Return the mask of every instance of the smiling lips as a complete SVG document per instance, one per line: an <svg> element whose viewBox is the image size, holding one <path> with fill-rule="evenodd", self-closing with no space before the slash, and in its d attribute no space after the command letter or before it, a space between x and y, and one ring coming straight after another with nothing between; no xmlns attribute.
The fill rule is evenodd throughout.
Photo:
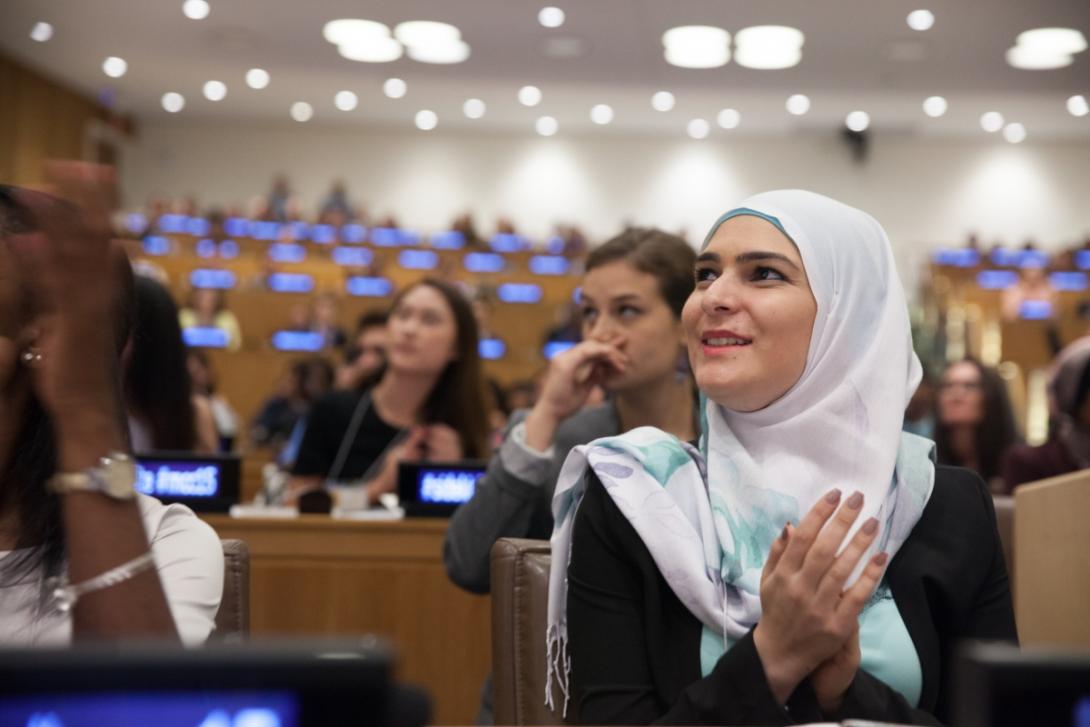
<svg viewBox="0 0 1090 727"><path fill-rule="evenodd" d="M701 334L701 343L705 353L710 353L723 352L739 348L750 345L754 339L747 338L729 330L709 330Z"/></svg>

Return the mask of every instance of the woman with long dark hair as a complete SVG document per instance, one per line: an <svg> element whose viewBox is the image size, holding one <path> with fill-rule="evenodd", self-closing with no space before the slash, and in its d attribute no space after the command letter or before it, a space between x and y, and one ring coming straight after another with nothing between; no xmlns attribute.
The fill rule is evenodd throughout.
<svg viewBox="0 0 1090 727"><path fill-rule="evenodd" d="M389 345L385 365L353 391L338 391L314 402L289 485L289 499L321 486L323 482L349 484L335 489L342 508L375 503L380 495L395 489L398 461L426 459L448 461L488 456L488 417L478 349L477 325L470 304L458 290L443 281L428 278L405 289L394 300L388 323Z"/></svg>
<svg viewBox="0 0 1090 727"><path fill-rule="evenodd" d="M167 506L136 491L135 471L125 435L118 355L128 337L132 307L132 281L127 259L109 241L108 209L113 179L109 169L79 164L51 164L47 170L51 182L69 202L39 193L0 187L0 587L0 643L63 645L74 640L142 638L202 643L211 632L222 592L223 562L221 546L214 532L182 505Z"/></svg>
<svg viewBox="0 0 1090 727"><path fill-rule="evenodd" d="M937 459L940 464L964 467L976 472L995 489L1001 487L999 481L1002 459L1007 450L1018 441L1017 429L1005 385L997 372L972 357L950 364L942 374L935 403L935 422L934 439L937 449Z"/></svg>

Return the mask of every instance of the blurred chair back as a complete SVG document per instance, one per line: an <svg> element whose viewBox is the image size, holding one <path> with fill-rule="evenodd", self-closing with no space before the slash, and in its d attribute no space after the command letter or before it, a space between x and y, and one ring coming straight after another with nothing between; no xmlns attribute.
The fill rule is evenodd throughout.
<svg viewBox="0 0 1090 727"><path fill-rule="evenodd" d="M1014 497L997 495L993 499L997 521L997 527L1010 580L1012 591L1014 587L1014 547L1013 543L1014 535Z"/></svg>
<svg viewBox="0 0 1090 727"><path fill-rule="evenodd" d="M1086 526L1090 507L1090 469L1019 486L1015 489L1014 546L1015 580L1014 600L1020 640L1022 646L1090 647L1090 529Z"/></svg>
<svg viewBox="0 0 1090 727"><path fill-rule="evenodd" d="M211 641L233 643L243 642L248 639L250 626L250 610L249 605L250 583L249 550L245 541L234 539L221 540L224 556L224 583L221 603L215 619L216 625L215 632L210 636Z"/></svg>
<svg viewBox="0 0 1090 727"><path fill-rule="evenodd" d="M547 597L551 555L549 541L517 539L501 539L492 547L491 555L492 635L494 706L495 725L560 725L565 719L545 706ZM564 704L563 696L556 689L556 704Z"/></svg>

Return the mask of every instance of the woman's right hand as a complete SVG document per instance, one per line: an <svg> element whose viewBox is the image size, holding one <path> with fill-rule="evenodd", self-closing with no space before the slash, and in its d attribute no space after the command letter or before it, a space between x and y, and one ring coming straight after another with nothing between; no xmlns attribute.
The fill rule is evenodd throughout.
<svg viewBox="0 0 1090 727"><path fill-rule="evenodd" d="M578 411L585 403L592 390L610 374L624 373L629 363L629 358L611 343L594 340L586 340L552 358L542 390L537 402L526 419L526 445L538 451L544 451L550 446L556 429L560 423Z"/></svg>
<svg viewBox="0 0 1090 727"><path fill-rule="evenodd" d="M397 486L398 466L403 461L423 460L426 453L425 449L428 436L428 427L418 425L412 428L406 438L387 453L378 474L366 483L368 504L377 503L380 495L395 491Z"/></svg>
<svg viewBox="0 0 1090 727"><path fill-rule="evenodd" d="M854 585L845 591L843 587L878 532L878 521L872 517L858 530L841 553L837 555L846 535L863 507L863 495L857 492L838 508L841 492L834 490L818 501L796 528L785 527L783 535L774 542L762 574L760 590L762 616L754 632L754 641L771 690L778 701L784 704L800 682L843 647L855 631L859 614L879 583L887 558L886 553L879 553L870 560Z"/></svg>

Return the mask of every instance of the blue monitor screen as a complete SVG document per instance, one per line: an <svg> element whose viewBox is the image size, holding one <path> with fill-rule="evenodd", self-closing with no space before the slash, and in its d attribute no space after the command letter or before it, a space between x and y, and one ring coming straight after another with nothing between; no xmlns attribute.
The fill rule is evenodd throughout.
<svg viewBox="0 0 1090 727"><path fill-rule="evenodd" d="M302 240L308 238L309 226L307 223L299 221L289 222L287 226L291 229L292 238L296 240Z"/></svg>
<svg viewBox="0 0 1090 727"><path fill-rule="evenodd" d="M399 264L403 269L426 270L432 270L438 265L438 255L434 251L426 250L409 249L401 252L399 256Z"/></svg>
<svg viewBox="0 0 1090 727"><path fill-rule="evenodd" d="M230 289L234 287L236 283L236 277L233 272L228 270L210 269L194 269L190 275L190 282L193 287L200 288Z"/></svg>
<svg viewBox="0 0 1090 727"><path fill-rule="evenodd" d="M433 248L438 249L449 249L453 250L462 249L465 244L465 237L461 232L455 231L447 231L434 234L430 237L430 243Z"/></svg>
<svg viewBox="0 0 1090 727"><path fill-rule="evenodd" d="M479 340L479 355L482 359L489 360L497 360L503 358L506 352L506 344L502 339L494 338L483 338Z"/></svg>
<svg viewBox="0 0 1090 727"><path fill-rule="evenodd" d="M1018 254L1017 263L1019 267L1026 268L1041 268L1046 267L1049 263L1049 255L1041 251L1033 250L1023 251Z"/></svg>
<svg viewBox="0 0 1090 727"><path fill-rule="evenodd" d="M374 245L384 247L393 247L401 244L401 236L398 229L394 228L375 228L371 230L371 241Z"/></svg>
<svg viewBox="0 0 1090 727"><path fill-rule="evenodd" d="M169 234L184 234L186 230L188 219L185 215L175 214L164 214L158 218L157 225L160 231Z"/></svg>
<svg viewBox="0 0 1090 727"><path fill-rule="evenodd" d="M295 331L289 331L283 330L273 334L271 341L274 348L281 351L302 351L315 352L324 349L325 339L323 334L317 332Z"/></svg>
<svg viewBox="0 0 1090 727"><path fill-rule="evenodd" d="M1082 270L1090 269L1090 250L1081 250L1075 253L1075 263L1078 268Z"/></svg>
<svg viewBox="0 0 1090 727"><path fill-rule="evenodd" d="M568 273L570 268L570 261L562 256L550 255L536 255L530 258L529 265L530 270L533 274L542 275L564 275Z"/></svg>
<svg viewBox="0 0 1090 727"><path fill-rule="evenodd" d="M214 327L202 327L196 326L183 329L183 340L187 346L205 348L226 348L229 342L229 338L228 334L225 330Z"/></svg>
<svg viewBox="0 0 1090 727"><path fill-rule="evenodd" d="M336 242L336 230L334 226L326 224L320 224L312 226L310 233L310 239L314 242L320 244L331 244Z"/></svg>
<svg viewBox="0 0 1090 727"><path fill-rule="evenodd" d="M467 271L481 273L489 273L502 272L505 268L505 261L501 255L493 253L483 253L476 252L465 255L463 262L464 267Z"/></svg>
<svg viewBox="0 0 1090 727"><path fill-rule="evenodd" d="M351 295L355 296L370 297L385 297L390 295L393 289L393 285L388 279L380 277L360 276L352 276L346 282L346 292Z"/></svg>
<svg viewBox="0 0 1090 727"><path fill-rule="evenodd" d="M196 217L192 217L187 220L186 227L186 232L190 235L197 237L201 237L209 234L211 227L210 223L205 219Z"/></svg>
<svg viewBox="0 0 1090 727"><path fill-rule="evenodd" d="M333 249L332 256L334 263L345 266L365 266L370 264L373 259L373 254L370 249L362 247L338 246Z"/></svg>
<svg viewBox="0 0 1090 727"><path fill-rule="evenodd" d="M299 727L301 716L297 697L289 692L156 692L76 694L64 693L23 696L7 696L0 704L0 724L27 727L144 727L149 724L158 727Z"/></svg>
<svg viewBox="0 0 1090 727"><path fill-rule="evenodd" d="M1062 271L1064 272L1055 272L1049 275L1050 284L1057 290L1062 291L1083 291L1087 289L1088 285L1088 277L1086 273L1080 272Z"/></svg>
<svg viewBox="0 0 1090 727"><path fill-rule="evenodd" d="M496 252L505 253L517 252L526 249L527 246L526 239L516 234L506 233L496 233L490 241L491 248Z"/></svg>
<svg viewBox="0 0 1090 727"><path fill-rule="evenodd" d="M546 359L550 360L557 355L571 348L576 345L576 343L567 341L554 341L545 344L543 348L543 354Z"/></svg>
<svg viewBox="0 0 1090 727"><path fill-rule="evenodd" d="M558 255L564 251L565 246L565 242L562 237L554 235L546 240L546 249L549 254Z"/></svg>
<svg viewBox="0 0 1090 727"><path fill-rule="evenodd" d="M990 257L991 261L994 265L1006 267L1012 267L1018 265L1018 251L1001 248L997 248L991 252Z"/></svg>
<svg viewBox="0 0 1090 727"><path fill-rule="evenodd" d="M573 290L572 297L572 301L577 304L581 303L582 290L580 285Z"/></svg>
<svg viewBox="0 0 1090 727"><path fill-rule="evenodd" d="M517 283L506 283L499 286L497 290L497 296L502 302L509 303L519 303L528 304L537 303L541 301L543 293L541 287L535 284Z"/></svg>
<svg viewBox="0 0 1090 727"><path fill-rule="evenodd" d="M1024 320L1044 320L1052 317L1052 307L1048 301L1034 300L1027 300L1022 302L1019 308L1019 317Z"/></svg>
<svg viewBox="0 0 1090 727"><path fill-rule="evenodd" d="M158 460L153 463L140 462L138 457L135 489L139 492L153 497L176 498L214 498L220 494L221 484L221 475L219 467L212 463L190 461L168 462Z"/></svg>
<svg viewBox="0 0 1090 727"><path fill-rule="evenodd" d="M315 285L313 277L309 274L295 273L273 273L267 276L266 281L267 287L274 292L283 293L308 293L314 290Z"/></svg>
<svg viewBox="0 0 1090 727"><path fill-rule="evenodd" d="M234 237L248 237L250 224L249 220L239 217L231 217L226 220L224 224L224 230L227 235Z"/></svg>
<svg viewBox="0 0 1090 727"><path fill-rule="evenodd" d="M288 243L276 243L269 246L268 251L268 258L276 262L283 263L295 263L302 262L306 257L306 249L302 244Z"/></svg>
<svg viewBox="0 0 1090 727"><path fill-rule="evenodd" d="M1084 697L1077 701L1075 705L1073 717L1073 727L1090 727L1090 697Z"/></svg>
<svg viewBox="0 0 1090 727"><path fill-rule="evenodd" d="M964 249L941 249L936 251L933 256L933 260L936 264L957 267L974 267L980 263L980 256L978 251L966 248Z"/></svg>
<svg viewBox="0 0 1090 727"><path fill-rule="evenodd" d="M418 475L418 502L429 504L459 504L469 501L473 496L477 480L485 474L485 470L448 470L421 468Z"/></svg>
<svg viewBox="0 0 1090 727"><path fill-rule="evenodd" d="M165 237L156 235L152 235L144 238L142 242L142 249L146 254L154 256L161 256L168 255L171 249L171 245L169 239Z"/></svg>
<svg viewBox="0 0 1090 727"><path fill-rule="evenodd" d="M219 253L222 258L231 259L237 258L240 252L238 244L234 241L229 239L221 242L219 248Z"/></svg>
<svg viewBox="0 0 1090 727"><path fill-rule="evenodd" d="M278 238L280 231L280 227L279 223L268 221L255 221L250 224L250 234L254 239L265 240L274 240Z"/></svg>
<svg viewBox="0 0 1090 727"><path fill-rule="evenodd" d="M416 231L404 229L398 229L399 244L403 246L417 246L420 242L420 234Z"/></svg>
<svg viewBox="0 0 1090 727"><path fill-rule="evenodd" d="M216 243L210 239L206 238L199 241L196 245L195 250L198 256L202 258L211 258L215 256L217 251Z"/></svg>
<svg viewBox="0 0 1090 727"><path fill-rule="evenodd" d="M351 223L343 226L341 230L341 240L348 243L361 243L365 241L367 237L367 228L357 223Z"/></svg>
<svg viewBox="0 0 1090 727"><path fill-rule="evenodd" d="M978 273L977 278L978 286L983 289L992 290L1000 290L1009 287L1017 282L1018 278L1018 274L1014 271L1000 270L985 270Z"/></svg>
<svg viewBox="0 0 1090 727"><path fill-rule="evenodd" d="M140 213L131 213L125 216L125 229L131 233L139 233L144 231L147 226L147 220L146 216Z"/></svg>

